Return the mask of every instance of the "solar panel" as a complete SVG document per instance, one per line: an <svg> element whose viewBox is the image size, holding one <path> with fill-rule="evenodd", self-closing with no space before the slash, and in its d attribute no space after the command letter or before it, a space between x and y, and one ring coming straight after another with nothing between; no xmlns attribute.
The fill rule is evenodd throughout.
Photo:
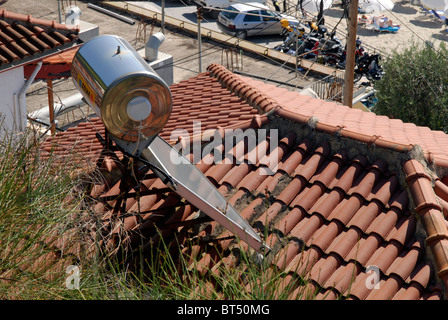
<svg viewBox="0 0 448 320"><path fill-rule="evenodd" d="M170 117L172 108L172 97L168 86L136 52L126 40L117 36L106 35L96 37L82 45L74 57L72 65L72 77L76 87L81 92L88 103L102 120L113 141L127 154L148 163L156 175L175 192L220 224L254 249L259 252L268 250L261 238L230 204L201 171L158 135Z"/></svg>

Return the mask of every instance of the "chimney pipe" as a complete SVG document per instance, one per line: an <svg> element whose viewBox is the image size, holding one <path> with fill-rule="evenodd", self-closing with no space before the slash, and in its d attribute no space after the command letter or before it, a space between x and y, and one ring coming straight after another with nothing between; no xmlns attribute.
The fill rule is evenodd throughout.
<svg viewBox="0 0 448 320"><path fill-rule="evenodd" d="M159 32L152 35L151 36L145 46L145 59L149 61L154 61L158 59L158 49L165 39L165 35L161 32Z"/></svg>

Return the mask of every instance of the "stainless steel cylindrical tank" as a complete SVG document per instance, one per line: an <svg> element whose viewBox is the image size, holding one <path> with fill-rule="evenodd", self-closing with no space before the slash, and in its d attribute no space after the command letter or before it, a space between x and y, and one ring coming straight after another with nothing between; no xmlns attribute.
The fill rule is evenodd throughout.
<svg viewBox="0 0 448 320"><path fill-rule="evenodd" d="M74 57L72 65L72 77L75 85L102 120L107 130L114 136L125 141L137 142L154 136L160 132L170 117L172 106L172 96L168 86L133 48L126 40L120 37L111 35L105 35L96 37L83 44Z"/></svg>

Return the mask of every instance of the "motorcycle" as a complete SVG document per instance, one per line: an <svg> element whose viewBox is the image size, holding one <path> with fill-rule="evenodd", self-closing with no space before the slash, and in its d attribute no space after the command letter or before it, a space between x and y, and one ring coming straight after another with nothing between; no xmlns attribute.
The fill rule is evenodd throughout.
<svg viewBox="0 0 448 320"><path fill-rule="evenodd" d="M375 54L371 55L367 53L360 57L355 65L355 69L354 82L358 82L364 74L370 82L374 82L380 80L384 74L382 67L380 64L381 56L380 54Z"/></svg>
<svg viewBox="0 0 448 320"><path fill-rule="evenodd" d="M297 55L301 56L307 59L321 60L322 63L329 63L336 64L343 53L343 46L340 40L335 37L335 33L328 33L326 26L322 25L316 26L309 25L310 29L311 29L309 33L305 34L305 29L302 27L292 29L285 34L285 39L283 43L275 47L275 49L292 55L296 55L296 45L297 47Z"/></svg>
<svg viewBox="0 0 448 320"><path fill-rule="evenodd" d="M339 39L335 36L335 32L329 33L324 25L316 26L309 23L310 32L306 33L303 27L287 28L284 35L285 40L282 44L275 47L276 50L292 55L297 55L306 59L313 60L326 65L341 69L345 69L346 52L346 48ZM356 41L356 45L354 79L354 83L358 82L365 75L370 83L381 79L384 73L380 63L381 58L380 54L371 55L367 53L362 45L362 41L358 38Z"/></svg>
<svg viewBox="0 0 448 320"><path fill-rule="evenodd" d="M317 50L318 48L317 54L320 58L320 63L334 67L336 67L341 61L345 60L345 56L344 47L341 41L336 37L334 32L330 34L327 34L328 38L322 38L317 45Z"/></svg>

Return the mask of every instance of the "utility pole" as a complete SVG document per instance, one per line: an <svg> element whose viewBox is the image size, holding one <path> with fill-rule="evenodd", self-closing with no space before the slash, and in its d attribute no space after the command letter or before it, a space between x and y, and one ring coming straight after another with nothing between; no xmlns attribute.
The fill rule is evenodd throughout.
<svg viewBox="0 0 448 320"><path fill-rule="evenodd" d="M61 6L60 0L56 0L58 1L58 17L59 23L62 23Z"/></svg>
<svg viewBox="0 0 448 320"><path fill-rule="evenodd" d="M199 65L199 73L203 72L202 71L202 61L201 53L202 55L201 42L202 42L201 37L201 22L203 15L202 11L202 7L198 7L197 12L197 17L198 35L198 47Z"/></svg>
<svg viewBox="0 0 448 320"><path fill-rule="evenodd" d="M353 95L354 75L354 71L356 55L356 48L357 28L358 6L358 0L350 0L349 6L348 25L348 36L346 44L346 57L345 72L344 83L343 100L343 104L347 106L352 107Z"/></svg>
<svg viewBox="0 0 448 320"><path fill-rule="evenodd" d="M165 0L162 0L161 5L162 5L162 9L161 26L161 31L164 35L165 33Z"/></svg>

